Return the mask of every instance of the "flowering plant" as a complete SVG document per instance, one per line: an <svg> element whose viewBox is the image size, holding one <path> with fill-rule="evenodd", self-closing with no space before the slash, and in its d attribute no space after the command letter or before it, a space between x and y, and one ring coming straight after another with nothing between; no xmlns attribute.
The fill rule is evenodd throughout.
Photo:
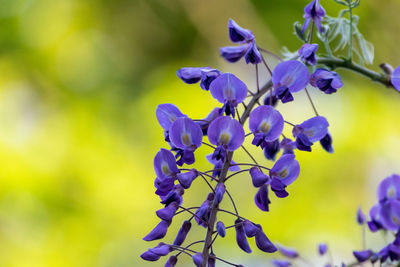
<svg viewBox="0 0 400 267"><path fill-rule="evenodd" d="M234 199L227 187L229 180L237 174L248 172L253 186L258 189L253 201L261 211L269 211L271 190L278 198L288 197L290 186L299 177L300 167L295 155L298 150L311 152L315 143L319 143L328 153L333 153L332 139L327 119L319 114L308 90L316 89L326 94L334 93L344 86L341 77L333 70L337 68L349 69L396 90L400 90L400 68L394 71L385 64L383 73L378 73L366 68L364 64L371 64L373 59L373 47L357 29L358 16L353 15L353 9L359 5L360 0L334 0L345 7L336 18L328 17L319 0L314 0L304 8L304 24L294 23L295 33L304 43L295 54L286 50L283 59L258 45L253 32L240 26L231 18L228 23L229 39L237 45L220 48L220 55L232 64L244 58L247 64L254 65L257 88L251 91L243 81L233 74L209 67L187 67L177 70L177 76L187 84L199 83L202 89L210 92L211 96L220 103L203 119L195 119L183 113L174 104L160 104L156 110L156 116L164 132L164 138L170 149L161 148L154 159L156 193L164 206L155 213L161 219L156 227L144 237L145 242L164 238L174 217L185 212L191 217L183 222L173 244L161 243L140 255L144 260L155 261L173 252L164 266L175 266L180 255L185 254L191 256L196 266L214 266L217 260L235 266L243 266L221 258L214 253L213 245L217 238L225 237L227 229L234 228L238 246L247 253L252 253L247 238L254 238L258 249L270 254L279 250L290 258L297 258L298 252L283 248L270 241L260 224L253 222L239 214ZM294 101L296 94L305 91L315 115L301 123L288 122L277 108L278 104ZM377 229L382 226L379 215L387 219L384 226L396 230L400 221L400 205L390 200L388 205L385 199L382 208L371 215L371 225ZM203 203L197 207L184 207L183 194L189 190L193 182L200 179L204 181L210 189ZM203 145L213 150L207 157L213 168L205 171L188 167L196 162L195 152ZM259 164L244 145L245 138L251 138L251 144L260 148L266 159L272 162L270 167ZM204 239L183 245L192 227L193 220L207 231ZM249 162L234 162L234 154L242 151L249 156ZM220 212L230 214L233 218L229 225L217 219ZM339 37L339 42L333 52L339 52L347 48L347 57L333 55L331 46ZM264 86L259 85L259 75L271 76ZM220 208L223 200L230 201L234 210ZM313 42L314 34L318 37L319 43L324 45L325 53L319 53L319 44ZM397 187L394 192L382 189L384 196L396 197ZM284 136L284 126L292 128L292 137ZM276 57L280 62L273 68L268 56ZM268 73L261 74L258 64L264 64ZM275 265L288 266L288 261L276 260ZM203 244L202 250L196 250L191 247L197 244ZM320 253L324 254L328 248L320 245ZM353 61L353 54L358 57L358 64ZM362 251L362 259L370 259Z"/></svg>

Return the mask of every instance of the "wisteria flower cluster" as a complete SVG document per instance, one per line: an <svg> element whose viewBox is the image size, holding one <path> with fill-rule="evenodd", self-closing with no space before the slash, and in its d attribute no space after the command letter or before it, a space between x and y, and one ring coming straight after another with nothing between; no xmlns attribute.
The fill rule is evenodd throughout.
<svg viewBox="0 0 400 267"><path fill-rule="evenodd" d="M166 236L170 225L177 215L185 213L190 217L184 221L172 245L161 242L141 255L142 259L149 261L156 261L168 255L165 266L175 266L180 255L189 255L196 266L215 266L217 260L233 266L242 266L216 256L213 245L217 238L223 238L232 232L227 229L234 229L238 247L250 254L252 250L247 239L254 238L258 249L268 254L279 250L289 258L295 258L299 256L297 252L280 246L270 241L261 225L239 214L228 181L240 173L247 173L257 191L254 197L255 205L262 211L269 211L271 192L278 198L286 198L289 194L289 187L300 175L300 165L296 158L298 151L312 151L315 143L319 143L329 153L333 152L332 140L327 119L319 114L312 100L308 90L318 90L326 94L333 94L343 87L343 82L332 66L339 67L341 62L331 54L328 37L329 25L324 23L325 11L318 0L314 0L304 8L305 23L296 33L304 42L295 54L284 60L275 55L280 61L274 68L267 56L274 54L257 45L255 35L249 30L241 27L231 18L228 23L229 40L238 45L220 48L220 55L229 62L236 62L244 58L245 62L255 66L257 88L250 90L238 76L210 67L187 67L177 70L177 76L186 84L200 84L200 88L208 92L219 104L203 119L193 118L185 114L174 104L159 104L156 110L156 116L160 125L163 129L166 147L159 150L154 159L154 168L156 176L154 184L158 196L163 207L155 212L160 221L143 239L147 241L160 240ZM397 186L392 181L383 190L376 211L372 212L370 226L377 230L382 229L396 230L400 223L400 201ZM296 94L303 92L307 95L315 115L300 123L288 122L277 108L279 104L283 104L294 100ZM184 205L183 194L189 191L194 180L202 180L209 188L204 201L196 207L188 207ZM206 157L213 167L209 170L203 171L193 166L196 162L196 153L197 149L210 149L211 153ZM258 147L260 151L270 163L260 165L244 146L246 138L251 139L251 145ZM372 79L393 87L400 79L397 72L386 76L369 72ZM187 241L193 223L206 229L205 239L187 242ZM318 54L319 44L313 43L314 27L318 29L318 37L323 42L330 58L321 58ZM234 154L238 151L247 154L250 162L234 162ZM340 5L346 2L350 12L350 26L352 22L351 10L356 7L356 2L336 0ZM342 63L349 69L363 67L353 63L351 57ZM217 218L220 213L232 214L232 220L223 222ZM265 75L271 79L260 88L259 75ZM259 72L258 64L263 64L269 72L264 74ZM288 137L283 134L285 126L290 128L292 136ZM287 266L291 263L278 260L274 263L279 266ZM224 202L230 203L234 211L223 208ZM326 246L320 245L319 251L322 256L327 250ZM392 258L394 253L389 247L386 258ZM193 249L201 244L203 249ZM391 77L394 84L387 84Z"/></svg>

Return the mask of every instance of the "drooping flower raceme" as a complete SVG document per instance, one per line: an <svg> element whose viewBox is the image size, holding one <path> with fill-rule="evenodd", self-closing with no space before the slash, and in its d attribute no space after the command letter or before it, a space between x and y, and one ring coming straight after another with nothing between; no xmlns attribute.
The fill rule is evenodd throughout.
<svg viewBox="0 0 400 267"><path fill-rule="evenodd" d="M300 91L304 89L307 85L309 81L309 74L306 66L302 63L294 60L290 60L279 63L275 68L272 73L272 80L275 91L276 96L284 103L294 100L293 99L292 93Z"/></svg>
<svg viewBox="0 0 400 267"><path fill-rule="evenodd" d="M228 116L231 115L235 118L235 107L242 102L243 102L247 95L247 86L238 78L234 75L230 73L224 73L217 78L211 83L210 88L211 95L220 102L224 104L223 109Z"/></svg>
<svg viewBox="0 0 400 267"><path fill-rule="evenodd" d="M311 21L317 26L319 32L323 32L322 26L321 22L326 13L325 12L324 8L320 5L320 0L314 0L304 8L304 15L305 21L303 26L302 33L304 33L307 29Z"/></svg>
<svg viewBox="0 0 400 267"><path fill-rule="evenodd" d="M319 68L311 75L310 80L310 84L315 87L327 94L331 94L336 92L339 88L343 87L343 83L340 76L335 72L326 70L327 69Z"/></svg>

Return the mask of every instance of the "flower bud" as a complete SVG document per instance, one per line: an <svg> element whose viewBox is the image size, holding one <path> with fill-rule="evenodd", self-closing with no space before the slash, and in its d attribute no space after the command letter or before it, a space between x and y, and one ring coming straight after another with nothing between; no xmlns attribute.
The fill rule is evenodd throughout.
<svg viewBox="0 0 400 267"><path fill-rule="evenodd" d="M157 216L161 219L167 221L171 220L175 214L175 213L178 208L178 203L174 202L173 202L164 208L160 209L156 211Z"/></svg>
<svg viewBox="0 0 400 267"><path fill-rule="evenodd" d="M318 251L321 256L325 254L327 252L328 248L327 244L323 243L320 243L318 246Z"/></svg>
<svg viewBox="0 0 400 267"><path fill-rule="evenodd" d="M243 223L244 230L247 237L254 237L259 230L259 228L253 224L253 223L248 220L245 220Z"/></svg>
<svg viewBox="0 0 400 267"><path fill-rule="evenodd" d="M198 174L197 170L193 169L188 172L184 173L181 173L177 174L177 178L180 184L184 189L188 189L191 185L193 181L198 175Z"/></svg>
<svg viewBox="0 0 400 267"><path fill-rule="evenodd" d="M165 256L169 254L172 250L171 246L162 242L160 242L157 246L148 250L155 254L162 256Z"/></svg>
<svg viewBox="0 0 400 267"><path fill-rule="evenodd" d="M169 221L162 220L152 231L143 238L143 240L147 241L151 241L163 238L166 234L169 226L171 222Z"/></svg>
<svg viewBox="0 0 400 267"><path fill-rule="evenodd" d="M177 246L180 246L184 241L187 235L191 228L191 222L189 221L184 221L181 227L173 244Z"/></svg>
<svg viewBox="0 0 400 267"><path fill-rule="evenodd" d="M225 192L225 185L223 183L219 183L216 187L215 194L215 200L218 205L222 200Z"/></svg>
<svg viewBox="0 0 400 267"><path fill-rule="evenodd" d="M235 221L236 239L238 246L243 250L248 253L251 253L252 251L249 245L247 240L242 222L242 220L240 219L236 219Z"/></svg>
<svg viewBox="0 0 400 267"><path fill-rule="evenodd" d="M201 267L202 265L203 260L203 256L202 253L198 252L199 253L194 254L192 257L194 263L197 267Z"/></svg>
<svg viewBox="0 0 400 267"><path fill-rule="evenodd" d="M278 246L279 251L286 257L294 259L298 257L299 255L297 251L295 249L281 246Z"/></svg>
<svg viewBox="0 0 400 267"><path fill-rule="evenodd" d="M226 231L224 223L222 221L218 221L216 225L216 229L219 236L220 235L221 237L225 237L226 233Z"/></svg>
<svg viewBox="0 0 400 267"><path fill-rule="evenodd" d="M269 179L269 176L260 171L258 167L252 167L249 172L250 172L251 178L252 178L252 182L254 187L259 187L266 183Z"/></svg>
<svg viewBox="0 0 400 267"><path fill-rule="evenodd" d="M258 225L258 226L260 230L256 233L255 238L256 244L259 249L265 252L270 253L277 251L277 249L274 244L270 241L263 231L261 226Z"/></svg>
<svg viewBox="0 0 400 267"><path fill-rule="evenodd" d="M143 260L150 261L157 261L161 256L154 253L149 250L147 251L140 255L140 256Z"/></svg>
<svg viewBox="0 0 400 267"><path fill-rule="evenodd" d="M170 257L164 266L165 267L174 267L176 265L177 261L177 257L175 256L170 256Z"/></svg>

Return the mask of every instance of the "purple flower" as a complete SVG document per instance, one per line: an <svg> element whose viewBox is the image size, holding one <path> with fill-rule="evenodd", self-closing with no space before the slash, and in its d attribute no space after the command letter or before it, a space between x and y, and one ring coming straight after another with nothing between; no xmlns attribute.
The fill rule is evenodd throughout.
<svg viewBox="0 0 400 267"><path fill-rule="evenodd" d="M280 148L280 144L279 139L277 139L271 142L266 142L262 143L264 155L266 158L266 159L274 161L278 152L279 152Z"/></svg>
<svg viewBox="0 0 400 267"><path fill-rule="evenodd" d="M395 243L390 243L381 250L378 254L382 263L386 261L389 257L391 261L396 261L400 259L400 246L393 244Z"/></svg>
<svg viewBox="0 0 400 267"><path fill-rule="evenodd" d="M177 261L177 257L174 255L172 256L170 256L170 257L167 261L164 267L174 267L176 265Z"/></svg>
<svg viewBox="0 0 400 267"><path fill-rule="evenodd" d="M213 159L218 159L216 160L224 159L226 151L233 151L239 148L242 144L245 138L245 134L242 125L236 120L228 116L221 116L215 120L211 123L208 129L208 138L211 144L216 145L217 147L213 154Z"/></svg>
<svg viewBox="0 0 400 267"><path fill-rule="evenodd" d="M176 156L181 158L176 163L181 166L185 163L188 164L193 164L195 160L193 152L199 147L201 146L203 134L200 126L193 121L189 118L179 118L170 126L169 133L172 144L180 150Z"/></svg>
<svg viewBox="0 0 400 267"><path fill-rule="evenodd" d="M154 253L149 250L147 251L140 255L140 256L143 260L150 261L157 261L161 256Z"/></svg>
<svg viewBox="0 0 400 267"><path fill-rule="evenodd" d="M167 178L156 178L154 184L156 188L157 189L155 193L160 196L165 196L174 188L175 184L174 185L175 177L174 175L173 177Z"/></svg>
<svg viewBox="0 0 400 267"><path fill-rule="evenodd" d="M220 102L224 104L223 109L228 116L232 114L233 117L235 117L235 112L234 108L240 103L244 101L247 95L247 86L238 78L234 75L230 73L224 73L216 78L210 85L210 91L212 96Z"/></svg>
<svg viewBox="0 0 400 267"><path fill-rule="evenodd" d="M254 187L260 187L266 183L270 180L269 176L260 171L261 170L257 167L252 167L249 172L251 172L250 173Z"/></svg>
<svg viewBox="0 0 400 267"><path fill-rule="evenodd" d="M226 189L224 183L220 183L216 186L215 193L215 201L218 205L222 200L225 192L225 190Z"/></svg>
<svg viewBox="0 0 400 267"><path fill-rule="evenodd" d="M247 52L249 50L250 44L243 44L245 45L237 46L230 46L219 48L220 54L223 58L229 62L234 63L240 60Z"/></svg>
<svg viewBox="0 0 400 267"><path fill-rule="evenodd" d="M302 33L304 33L308 27L311 21L312 20L315 24L320 32L322 33L323 31L321 23L322 19L325 15L325 11L323 7L320 5L319 0L314 0L304 8L304 15L305 21L303 26Z"/></svg>
<svg viewBox="0 0 400 267"><path fill-rule="evenodd" d="M381 217L383 225L386 229L391 230L399 230L400 224L400 201L396 200L392 200L385 202L381 207Z"/></svg>
<svg viewBox="0 0 400 267"><path fill-rule="evenodd" d="M184 67L186 68L182 68L177 71L177 76L184 82L188 84L192 84L197 83L201 80L200 84L201 88L205 90L209 90L209 87L212 81L222 73L218 70L207 67Z"/></svg>
<svg viewBox="0 0 400 267"><path fill-rule="evenodd" d="M230 40L235 43L247 42L252 40L254 39L254 35L253 34L250 30L240 27L233 19L229 19L228 25L229 35Z"/></svg>
<svg viewBox="0 0 400 267"><path fill-rule="evenodd" d="M168 131L170 127L175 120L180 117L188 117L180 111L175 105L166 103L168 104L161 104L157 106L156 111L156 116L158 121L162 128L166 131Z"/></svg>
<svg viewBox="0 0 400 267"><path fill-rule="evenodd" d="M279 146L282 150L283 148L283 154L294 154L294 149L297 148L296 144L297 143L292 140L288 138L284 138L280 143Z"/></svg>
<svg viewBox="0 0 400 267"><path fill-rule="evenodd" d="M188 189L191 185L195 178L197 178L198 174L198 171L195 169L191 169L191 170L185 173L181 173L177 174L177 178L179 182L184 189Z"/></svg>
<svg viewBox="0 0 400 267"><path fill-rule="evenodd" d="M191 228L191 222L189 221L184 221L179 231L173 244L177 246L180 246L185 240L187 235Z"/></svg>
<svg viewBox="0 0 400 267"><path fill-rule="evenodd" d="M353 254L355 258L356 258L359 263L360 261L360 263L368 260L373 254L374 253L370 250L365 250L361 251L353 251Z"/></svg>
<svg viewBox="0 0 400 267"><path fill-rule="evenodd" d="M370 208L369 215L371 219L371 220L367 222L369 228L371 232L375 232L383 228L383 225L381 215L381 206L378 204Z"/></svg>
<svg viewBox="0 0 400 267"><path fill-rule="evenodd" d="M300 167L298 162L295 158L295 155L291 154L284 154L277 160L271 170L271 174L270 174L272 178L278 178L283 184L287 186L289 185L296 180L300 172Z"/></svg>
<svg viewBox="0 0 400 267"><path fill-rule="evenodd" d="M396 67L396 68L391 75L391 82L393 86L396 90L400 91L400 66Z"/></svg>
<svg viewBox="0 0 400 267"><path fill-rule="evenodd" d="M278 97L272 92L271 94L271 91L266 95L266 97L264 99L264 105L272 106L274 107L276 106L278 101Z"/></svg>
<svg viewBox="0 0 400 267"><path fill-rule="evenodd" d="M192 257L194 263L197 267L201 267L203 262L203 257L202 253L198 252L199 253L194 254Z"/></svg>
<svg viewBox="0 0 400 267"><path fill-rule="evenodd" d="M204 226L202 227L207 227L207 223L209 219L210 213L211 205L214 200L214 196L215 197L213 193L209 193L206 200L204 201L200 207L196 212L197 217L196 215L195 219L199 225Z"/></svg>
<svg viewBox="0 0 400 267"><path fill-rule="evenodd" d="M162 242L161 242L155 247L148 250L154 253L161 256L165 256L169 254L172 250L171 246Z"/></svg>
<svg viewBox="0 0 400 267"><path fill-rule="evenodd" d="M366 221L366 217L361 208L360 206L357 211L357 223L361 225L365 223Z"/></svg>
<svg viewBox="0 0 400 267"><path fill-rule="evenodd" d="M251 222L249 220L245 220L243 223L244 230L247 237L254 237L260 229L261 228L259 228Z"/></svg>
<svg viewBox="0 0 400 267"><path fill-rule="evenodd" d="M276 196L280 198L284 198L288 196L289 195L287 191L286 190L286 186L281 180L277 178L273 178L270 183L271 189L275 194Z"/></svg>
<svg viewBox="0 0 400 267"><path fill-rule="evenodd" d="M179 173L174 155L169 150L165 149L162 148L156 155L154 159L154 167L156 175L158 178L163 179L174 177L175 177L177 173Z"/></svg>
<svg viewBox="0 0 400 267"><path fill-rule="evenodd" d="M310 84L315 87L320 89L322 91L327 94L331 94L336 92L339 88L343 87L343 83L340 76L335 72L324 69L323 68L319 68L311 75L310 80Z"/></svg>
<svg viewBox="0 0 400 267"><path fill-rule="evenodd" d="M168 194L164 196L160 196L162 201L161 202L161 203L166 205L166 206L173 202L180 204L182 203L182 195L184 194L184 190L182 186L178 184L176 185L174 185L172 189Z"/></svg>
<svg viewBox="0 0 400 267"><path fill-rule="evenodd" d="M278 245L278 248L281 253L286 257L291 258L293 259L298 257L299 255L297 251L295 249L282 246Z"/></svg>
<svg viewBox="0 0 400 267"><path fill-rule="evenodd" d="M300 91L306 87L309 81L309 74L306 66L302 63L298 61L292 60L288 60L290 61L285 61L278 64L273 71L272 76L272 80L276 95L283 103L288 102L293 100L292 93Z"/></svg>
<svg viewBox="0 0 400 267"><path fill-rule="evenodd" d="M167 221L173 220L172 219L174 215L177 210L179 205L175 202L173 202L164 208L160 209L156 211L156 215L161 219Z"/></svg>
<svg viewBox="0 0 400 267"><path fill-rule="evenodd" d="M268 186L267 184L263 184L258 190L255 196L255 202L258 208L259 208L263 211L269 211L269 204L271 203L268 196Z"/></svg>
<svg viewBox="0 0 400 267"><path fill-rule="evenodd" d="M284 120L281 114L271 106L267 106L263 105L256 108L250 113L249 120L249 129L253 132L255 136L251 144L258 146L265 142L271 142L279 138L282 133L284 126Z"/></svg>
<svg viewBox="0 0 400 267"><path fill-rule="evenodd" d="M270 262L273 262L271 263L277 267L288 267L292 265L290 261L282 259L274 259Z"/></svg>
<svg viewBox="0 0 400 267"><path fill-rule="evenodd" d="M327 252L328 248L327 244L323 243L320 243L318 246L318 251L321 256L325 254Z"/></svg>
<svg viewBox="0 0 400 267"><path fill-rule="evenodd" d="M273 253L273 252L277 251L277 249L275 245L271 242L265 234L260 225L258 225L259 229L255 236L255 239L257 247L262 251L269 253Z"/></svg>
<svg viewBox="0 0 400 267"><path fill-rule="evenodd" d="M215 255L212 251L210 254L210 257L208 259L208 266L206 267L215 267L216 260Z"/></svg>
<svg viewBox="0 0 400 267"><path fill-rule="evenodd" d="M332 137L329 132L320 140L320 143L324 150L330 153L333 153L334 151L333 147L332 146Z"/></svg>
<svg viewBox="0 0 400 267"><path fill-rule="evenodd" d="M252 251L248 243L244 229L241 219L236 219L235 221L236 239L238 246L244 251L248 253L251 253Z"/></svg>
<svg viewBox="0 0 400 267"><path fill-rule="evenodd" d="M246 53L244 57L245 57L245 60L246 64L250 64L249 63L253 64L257 64L262 62L262 56L257 47L255 40L253 40Z"/></svg>
<svg viewBox="0 0 400 267"><path fill-rule="evenodd" d="M226 233L226 229L224 223L222 221L218 221L216 224L216 228L218 235L222 236L220 237L225 237Z"/></svg>
<svg viewBox="0 0 400 267"><path fill-rule="evenodd" d="M296 143L298 150L311 151L311 147L313 143L318 141L325 137L328 132L328 128L329 124L325 117L317 116L305 121L299 125L296 125L293 129L293 136L296 137Z"/></svg>
<svg viewBox="0 0 400 267"><path fill-rule="evenodd" d="M151 241L163 238L166 234L171 221L166 221L162 220L150 233L143 238L143 240L147 241Z"/></svg>
<svg viewBox="0 0 400 267"><path fill-rule="evenodd" d="M400 176L395 174L392 175L384 179L380 184L378 188L377 195L378 193L378 199L381 203L387 200L400 200Z"/></svg>
<svg viewBox="0 0 400 267"><path fill-rule="evenodd" d="M318 49L318 44L305 44L299 49L298 53L302 61L311 65L315 65L316 63L316 52Z"/></svg>

